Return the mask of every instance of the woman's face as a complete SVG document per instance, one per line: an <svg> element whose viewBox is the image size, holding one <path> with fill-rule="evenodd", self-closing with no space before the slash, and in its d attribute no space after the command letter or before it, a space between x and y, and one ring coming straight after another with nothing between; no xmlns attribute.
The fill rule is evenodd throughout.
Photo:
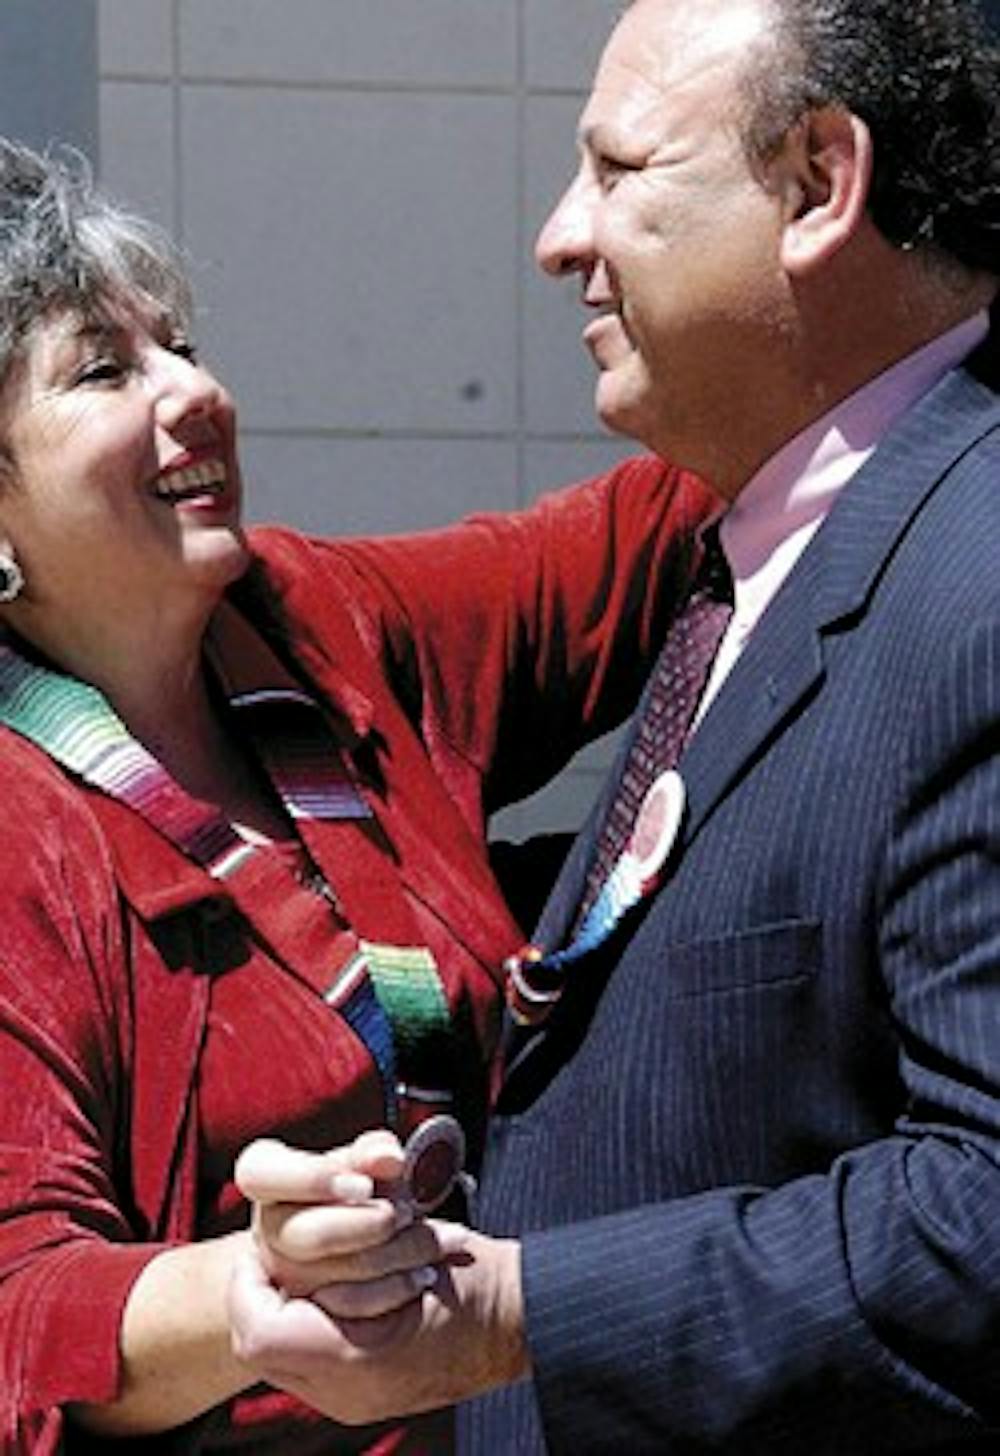
<svg viewBox="0 0 1000 1456"><path fill-rule="evenodd" d="M143 604L165 606L172 593L195 593L213 600L246 566L246 550L240 530L241 485L235 446L235 411L229 395L195 359L190 344L169 321L153 317L149 309L109 307L85 318L74 312L59 312L36 325L0 396L0 429L8 466L0 494L0 533L10 541L22 566L33 611L140 611Z"/></svg>

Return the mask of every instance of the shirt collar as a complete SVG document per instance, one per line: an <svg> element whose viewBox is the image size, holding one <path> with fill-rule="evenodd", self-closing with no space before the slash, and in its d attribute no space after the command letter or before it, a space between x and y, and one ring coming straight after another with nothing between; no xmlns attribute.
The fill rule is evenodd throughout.
<svg viewBox="0 0 1000 1456"><path fill-rule="evenodd" d="M988 336L989 318L983 310L955 326L871 380L786 443L751 478L723 518L720 533L723 548L737 582L751 578L767 564L776 549L795 534L814 531L828 513L840 491L867 460L898 418L965 358Z"/></svg>

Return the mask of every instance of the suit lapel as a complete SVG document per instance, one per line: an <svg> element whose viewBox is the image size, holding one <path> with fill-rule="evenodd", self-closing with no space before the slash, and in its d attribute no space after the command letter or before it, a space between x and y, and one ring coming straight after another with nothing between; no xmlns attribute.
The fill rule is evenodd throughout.
<svg viewBox="0 0 1000 1456"><path fill-rule="evenodd" d="M882 571L908 525L951 468L983 436L1000 425L1000 400L963 369L948 375L926 399L904 416L841 494L829 516L758 623L743 653L706 715L680 765L689 798L683 841L689 843L719 802L736 785L822 683L824 672L824 636L836 625L843 631L862 619Z"/></svg>
<svg viewBox="0 0 1000 1456"><path fill-rule="evenodd" d="M824 636L834 625L860 621L887 560L912 519L948 472L975 443L1000 424L1000 400L964 368L948 375L922 402L902 418L840 496L831 513L764 614L732 672L706 714L680 764L688 799L680 850L699 832L718 803L736 786L814 692L820 691L824 675ZM563 943L579 900L596 839L611 801L637 720L637 713L611 774L569 856L538 924L537 941L549 947Z"/></svg>
<svg viewBox="0 0 1000 1456"><path fill-rule="evenodd" d="M735 790L812 695L822 690L824 675L824 637L835 625L847 631L860 620L897 541L949 470L987 433L1000 427L1000 400L968 370L952 373L889 433L864 468L851 481L757 625L746 648L704 718L679 766L687 792L687 807L677 851L682 854L724 797ZM595 841L609 807L636 723L634 719L611 775L578 838L542 914L535 939L547 949L563 944L581 895ZM552 1022L527 1033L506 1029L506 1095L517 1085L523 1067L536 1065L536 1051L548 1043Z"/></svg>

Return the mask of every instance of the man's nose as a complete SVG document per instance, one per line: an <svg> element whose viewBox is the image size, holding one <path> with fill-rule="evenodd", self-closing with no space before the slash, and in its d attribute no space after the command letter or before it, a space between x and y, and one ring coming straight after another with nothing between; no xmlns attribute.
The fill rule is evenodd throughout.
<svg viewBox="0 0 1000 1456"><path fill-rule="evenodd" d="M538 265L551 276L561 276L586 268L593 260L592 227L592 186L582 175L578 175L558 202L538 235L535 252Z"/></svg>

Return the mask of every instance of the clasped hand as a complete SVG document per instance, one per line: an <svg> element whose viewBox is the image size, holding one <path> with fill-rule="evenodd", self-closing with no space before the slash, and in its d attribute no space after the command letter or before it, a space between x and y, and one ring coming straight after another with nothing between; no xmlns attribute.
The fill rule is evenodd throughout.
<svg viewBox="0 0 1000 1456"><path fill-rule="evenodd" d="M402 1188L403 1151L393 1134L382 1131L364 1134L351 1144L322 1154L307 1153L271 1140L256 1141L241 1154L236 1167L237 1186L252 1203L252 1238L231 1279L228 1302L234 1353L257 1377L293 1393L339 1422L357 1423L434 1408L521 1373L525 1365L520 1329L519 1246L484 1238L458 1224L415 1218Z"/></svg>

